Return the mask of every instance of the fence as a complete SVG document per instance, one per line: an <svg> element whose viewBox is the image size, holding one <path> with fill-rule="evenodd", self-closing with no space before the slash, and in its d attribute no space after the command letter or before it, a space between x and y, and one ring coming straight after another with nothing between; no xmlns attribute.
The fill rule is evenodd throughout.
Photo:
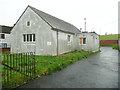
<svg viewBox="0 0 120 90"><path fill-rule="evenodd" d="M31 79L33 79L35 76L35 56L33 52L28 52L26 53L10 54L8 54L2 55L2 86L3 90L5 88L14 88L24 83L25 83Z"/></svg>

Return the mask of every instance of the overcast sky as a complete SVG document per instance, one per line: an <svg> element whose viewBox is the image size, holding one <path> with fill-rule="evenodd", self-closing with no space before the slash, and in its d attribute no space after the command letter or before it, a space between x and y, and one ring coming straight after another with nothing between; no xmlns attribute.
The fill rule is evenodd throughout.
<svg viewBox="0 0 120 90"><path fill-rule="evenodd" d="M87 24L87 31L94 31L98 33L99 34L105 34L106 32L109 34L117 34L118 32L118 1L120 1L120 0L0 0L0 25L2 25L13 26L25 9L28 5L30 5L42 11L52 15L63 20L68 22L72 24L78 28L82 28L83 32L84 30L84 18L86 18Z"/></svg>

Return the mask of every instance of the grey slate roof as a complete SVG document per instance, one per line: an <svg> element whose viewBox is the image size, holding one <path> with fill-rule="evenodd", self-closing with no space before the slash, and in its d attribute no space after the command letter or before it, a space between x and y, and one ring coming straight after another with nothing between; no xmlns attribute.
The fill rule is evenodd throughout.
<svg viewBox="0 0 120 90"><path fill-rule="evenodd" d="M12 27L8 26L0 25L0 33L5 33L10 34L10 33L12 29Z"/></svg>
<svg viewBox="0 0 120 90"><path fill-rule="evenodd" d="M80 30L76 28L76 27L71 24L64 21L53 16L39 10L31 6L27 6L29 7L37 14L47 23L54 29L60 30L64 32L75 33L80 33Z"/></svg>

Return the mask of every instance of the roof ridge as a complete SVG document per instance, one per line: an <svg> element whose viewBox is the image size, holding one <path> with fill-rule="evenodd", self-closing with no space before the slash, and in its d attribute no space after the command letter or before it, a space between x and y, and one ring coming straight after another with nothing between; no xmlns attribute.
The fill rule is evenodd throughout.
<svg viewBox="0 0 120 90"><path fill-rule="evenodd" d="M62 21L72 25L75 27L73 24L69 23L68 22L58 18L54 16L42 11L29 5L27 6L30 7L32 9L33 8L40 11L41 12L42 12L49 15Z"/></svg>

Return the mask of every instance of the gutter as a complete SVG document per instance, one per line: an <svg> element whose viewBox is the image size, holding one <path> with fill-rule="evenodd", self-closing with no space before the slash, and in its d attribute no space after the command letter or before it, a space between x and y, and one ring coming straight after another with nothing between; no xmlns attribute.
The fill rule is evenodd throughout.
<svg viewBox="0 0 120 90"><path fill-rule="evenodd" d="M55 28L51 28L51 30L64 32L65 33L67 33L75 35L75 33L69 32L62 30Z"/></svg>

